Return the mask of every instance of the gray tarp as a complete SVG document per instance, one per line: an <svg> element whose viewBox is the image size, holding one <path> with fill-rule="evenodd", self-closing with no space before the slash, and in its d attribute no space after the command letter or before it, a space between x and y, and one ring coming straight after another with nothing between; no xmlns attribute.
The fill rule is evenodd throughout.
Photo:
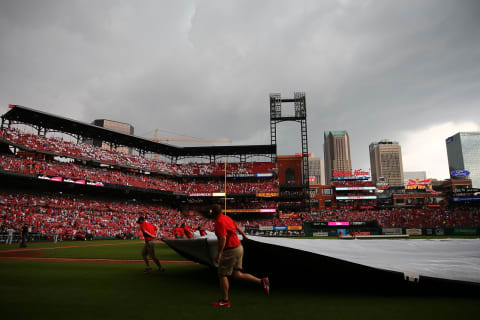
<svg viewBox="0 0 480 320"><path fill-rule="evenodd" d="M480 239L435 239L377 240L324 240L256 237L252 236L250 240L296 249L384 270L400 272L410 276L424 276L436 278L471 282L480 283Z"/></svg>
<svg viewBox="0 0 480 320"><path fill-rule="evenodd" d="M307 252L369 267L382 270L400 272L412 279L422 276L440 279L480 283L480 239L438 239L432 240L428 239L384 240L347 240L303 239L263 237L249 236L250 241L276 246L278 248L284 247ZM191 260L214 267L214 260L217 245L214 237L210 234L208 238L196 239L165 240L167 244Z"/></svg>

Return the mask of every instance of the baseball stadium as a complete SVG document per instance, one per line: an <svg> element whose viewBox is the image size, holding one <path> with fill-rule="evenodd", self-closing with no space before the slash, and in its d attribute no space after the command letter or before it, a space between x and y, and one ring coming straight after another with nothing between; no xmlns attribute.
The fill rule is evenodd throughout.
<svg viewBox="0 0 480 320"><path fill-rule="evenodd" d="M452 179L435 184L415 180L404 189L373 183L367 170L333 171L331 182L323 185L311 177L305 92L295 92L293 98L284 98L279 94L270 94L270 145L234 145L182 147L89 123L19 105L11 105L1 117L0 140L0 259L2 318L39 319L65 318L70 319L245 319L316 319L471 319L480 313L480 210L477 191L468 179ZM218 245L221 237L211 208L221 207L221 215L235 222L244 252L240 270L258 280L248 282L230 277L228 309L211 303L220 297L218 282L220 254L231 248ZM301 153L294 155L277 155L277 127L285 122L299 123ZM146 266L142 257L148 243L153 243L158 261ZM144 219L153 229L143 229ZM286 114L284 110L291 107L295 112Z"/></svg>

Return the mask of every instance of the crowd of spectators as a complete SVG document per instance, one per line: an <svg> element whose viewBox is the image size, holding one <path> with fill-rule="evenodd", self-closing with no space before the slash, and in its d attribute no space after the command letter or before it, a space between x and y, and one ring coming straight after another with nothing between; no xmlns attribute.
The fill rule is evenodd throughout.
<svg viewBox="0 0 480 320"><path fill-rule="evenodd" d="M195 163L175 164L139 155L131 155L101 148L85 143L75 143L56 137L46 137L23 132L15 128L7 128L0 131L0 139L37 151L53 153L62 156L74 157L86 160L93 160L110 164L119 165L144 170L175 175L187 176L206 175L225 175L224 163ZM252 162L248 163L227 163L227 174L235 175L263 173L272 173L277 165L273 162Z"/></svg>
<svg viewBox="0 0 480 320"><path fill-rule="evenodd" d="M0 232L5 232L9 229L20 230L24 225L28 225L33 232L51 236L59 232L62 239L72 239L79 235L89 235L93 238L127 238L139 236L136 221L139 216L144 216L152 223L157 226L161 237L173 237L173 229L182 225L188 226L192 230L200 229L213 231L213 221L205 218L198 214L187 215L188 209L182 213L175 209L163 205L147 204L134 201L111 201L89 200L70 196L0 193ZM306 212L284 213L277 213L258 219L253 215L237 222L240 227L248 228L254 226L302 226L304 222L377 221L382 228L423 228L472 227L480 225L480 208L456 208L452 209L434 208L419 209L415 208L394 208L380 210L323 210L313 213Z"/></svg>
<svg viewBox="0 0 480 320"><path fill-rule="evenodd" d="M270 180L264 181L259 180L256 182L238 182L234 183L230 182L227 182L227 194L243 194L266 193L272 193L278 191L278 180L268 179ZM216 180L211 180L205 183L204 181L200 182L189 182L188 185L187 193L216 193L225 192L224 182Z"/></svg>
<svg viewBox="0 0 480 320"><path fill-rule="evenodd" d="M230 209L276 209L276 201L263 201L259 200L253 201L247 201L240 199L237 201L228 201L227 208ZM191 203L185 204L181 207L184 209L193 210L205 210L210 208L211 206L210 204L206 204L202 202L197 203L193 202Z"/></svg>
<svg viewBox="0 0 480 320"><path fill-rule="evenodd" d="M315 214L302 214L303 221L321 222L360 221L377 221L380 226L386 228L433 228L456 227L474 227L480 225L480 208L422 208L388 208L390 209L372 210L321 210Z"/></svg>
<svg viewBox="0 0 480 320"><path fill-rule="evenodd" d="M63 239L72 239L80 234L84 235L89 234L96 238L103 237L127 238L137 235L138 231L136 221L139 216L145 216L149 222L157 226L161 237L172 237L173 226L184 224L195 230L200 226L205 229L212 230L212 221L206 219L201 216L184 216L174 209L165 206L148 204L149 205L133 202L116 202L80 199L72 197L0 193L0 231L6 232L10 227L18 231L24 225L31 227L31 231L50 236L59 231Z"/></svg>
<svg viewBox="0 0 480 320"><path fill-rule="evenodd" d="M190 176L201 175L225 175L225 163L187 163L185 164L177 164L176 169L178 174ZM273 172L276 166L274 162L250 162L248 163L227 163L227 175L250 175L258 173L269 173Z"/></svg>
<svg viewBox="0 0 480 320"><path fill-rule="evenodd" d="M225 192L224 180L190 181L182 183L175 180L156 175L148 175L140 173L127 173L122 171L103 168L97 168L71 163L54 161L36 160L28 158L17 158L12 156L0 155L0 169L11 172L37 176L60 177L75 180L79 179L106 184L110 184L158 190L169 191L180 193L204 193ZM256 193L275 192L278 188L278 180L274 179L263 180L257 179L253 182L236 182L238 181L227 182L227 193L231 194Z"/></svg>

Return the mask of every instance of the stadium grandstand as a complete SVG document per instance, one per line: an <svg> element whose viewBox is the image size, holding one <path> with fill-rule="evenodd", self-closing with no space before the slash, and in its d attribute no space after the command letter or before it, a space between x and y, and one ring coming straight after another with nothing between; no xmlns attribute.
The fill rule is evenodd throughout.
<svg viewBox="0 0 480 320"><path fill-rule="evenodd" d="M32 230L32 238L48 240L60 228L65 239L131 238L136 237L135 220L142 213L159 226L162 237L173 237L172 228L183 223L193 228L212 229L212 222L198 213L205 212L212 203L226 204L226 210L249 234L272 236L313 236L397 234L427 235L456 234L478 234L480 208L464 203L438 207L376 207L376 187L360 173L354 177L338 177L331 184L338 206L334 208L317 209L309 207L302 178L293 176L282 185L279 178L276 145L188 147L177 147L122 133L20 106L13 105L3 116L0 137L0 175L3 182L0 186L0 232L3 239L8 229L18 230L26 223ZM92 138L114 145L126 146L135 149L134 155L100 148L85 142ZM300 173L302 157L290 157L288 161L297 161ZM163 158L155 159L154 154L160 154Z"/></svg>
<svg viewBox="0 0 480 320"><path fill-rule="evenodd" d="M159 218L152 221L165 221L165 214L174 215L188 224L192 214L214 202L223 202L228 194L228 213L239 214L246 219L257 220L261 217L272 219L276 211L276 205L270 195L278 193L278 180L275 173L276 163L270 160L276 156L276 146L269 145L259 146L177 147L152 141L20 106L10 106L10 110L2 116L2 125L0 137L0 173L4 182L2 198L2 232L12 226L18 230L22 224L31 225L37 233L48 236L52 234L52 226L62 228L70 237L87 232L95 237L125 237L130 233L133 219L143 211L127 206L131 210L127 216L113 211L123 226L117 228L115 224L103 224L109 231L100 232L96 223L98 215L103 216L107 208L131 200L163 203L155 210ZM76 221L85 221L85 225L66 226L41 215L50 209L69 214L72 207L77 208L76 213L85 214L84 220L78 220L74 217L68 216ZM128 146L135 149L136 154L132 155L96 147L85 142L92 138L114 145ZM111 199L116 204L110 205L103 201L99 209L83 210L83 203L91 201L92 195L98 202L98 197ZM55 203L74 202L69 206L54 207L50 199L56 199ZM158 160L148 155L160 154L164 159ZM204 158L204 162L187 160ZM161 230L166 237L170 230ZM13 185L17 193L10 192ZM45 204L36 208L35 203ZM172 220L165 225L172 226Z"/></svg>

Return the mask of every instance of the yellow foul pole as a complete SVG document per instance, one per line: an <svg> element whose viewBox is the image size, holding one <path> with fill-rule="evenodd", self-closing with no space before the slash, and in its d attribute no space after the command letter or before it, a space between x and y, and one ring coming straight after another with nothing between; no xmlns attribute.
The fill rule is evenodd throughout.
<svg viewBox="0 0 480 320"><path fill-rule="evenodd" d="M225 195L224 200L224 207L225 213L226 215L227 205L227 158L225 155L224 160L225 158L224 166L225 172L224 191Z"/></svg>

